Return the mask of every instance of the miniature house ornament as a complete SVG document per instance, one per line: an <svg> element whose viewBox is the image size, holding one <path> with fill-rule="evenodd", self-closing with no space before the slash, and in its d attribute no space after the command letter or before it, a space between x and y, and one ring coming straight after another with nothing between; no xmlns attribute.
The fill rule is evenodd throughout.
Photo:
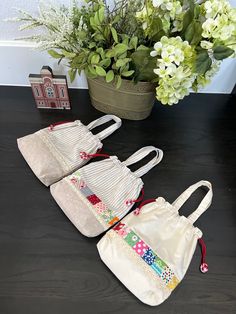
<svg viewBox="0 0 236 314"><path fill-rule="evenodd" d="M53 109L71 109L68 93L68 89L66 77L65 75L53 75L52 69L48 66L43 66L41 70L40 74L30 74L29 79L35 100L38 108Z"/></svg>

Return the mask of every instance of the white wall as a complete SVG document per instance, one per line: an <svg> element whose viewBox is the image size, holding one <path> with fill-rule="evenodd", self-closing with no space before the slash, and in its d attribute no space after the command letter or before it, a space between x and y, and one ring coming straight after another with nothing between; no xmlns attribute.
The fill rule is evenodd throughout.
<svg viewBox="0 0 236 314"><path fill-rule="evenodd" d="M67 73L67 67L62 65L58 66L56 60L52 58L45 52L40 52L33 49L33 45L23 41L23 42L13 40L33 33L31 32L19 32L17 23L5 22L4 19L15 16L16 12L13 8L21 8L33 13L37 13L38 0L0 0L0 61L1 65L0 80L0 85L29 85L28 78L29 73L38 73L43 65L50 65L53 69L55 73ZM229 59L223 62L220 72L215 77L210 85L205 88L202 92L217 93L230 93L232 90L236 82L236 60ZM82 88L87 88L86 78L82 75L81 77L77 77L73 84L69 83L69 87ZM71 0L53 0L50 2L61 3L68 5ZM236 7L236 0L230 0L232 5Z"/></svg>

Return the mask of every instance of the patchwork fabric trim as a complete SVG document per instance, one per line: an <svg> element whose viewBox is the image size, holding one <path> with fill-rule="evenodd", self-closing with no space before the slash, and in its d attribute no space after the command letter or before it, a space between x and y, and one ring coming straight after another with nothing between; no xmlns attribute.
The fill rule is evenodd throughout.
<svg viewBox="0 0 236 314"><path fill-rule="evenodd" d="M117 216L115 216L113 211L106 207L108 206L102 202L97 195L95 195L83 180L81 176L79 171L76 171L76 172L69 176L70 183L71 182L74 186L74 187L78 189L91 204L93 207L95 212L99 217L103 219L104 222L111 226L113 225L120 220Z"/></svg>
<svg viewBox="0 0 236 314"><path fill-rule="evenodd" d="M178 285L179 281L172 270L168 266L137 234L130 228L126 225L124 223L120 222L112 229L123 238L126 243L146 262L146 264L150 266L153 270L170 290L172 290Z"/></svg>

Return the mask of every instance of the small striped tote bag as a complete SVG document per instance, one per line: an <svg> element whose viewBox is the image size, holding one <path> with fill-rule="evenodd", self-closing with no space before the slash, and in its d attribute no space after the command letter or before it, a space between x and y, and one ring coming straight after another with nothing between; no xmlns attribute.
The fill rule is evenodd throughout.
<svg viewBox="0 0 236 314"><path fill-rule="evenodd" d="M142 148L129 157L128 159L122 162L115 156L100 154L93 155L92 157L100 156L107 157L104 160L93 162L85 166L51 186L50 190L53 197L65 214L79 231L84 235L88 237L94 237L105 231L119 221L131 209L134 204L142 199L143 195L143 182L141 177L161 161L163 156L162 150L152 146L148 146ZM155 152L155 156L147 163L133 173L128 167L144 158L152 152ZM81 155L85 158L90 157L85 153L81 151Z"/></svg>
<svg viewBox="0 0 236 314"><path fill-rule="evenodd" d="M113 115L105 115L92 122L86 126L79 120L75 120L74 122L61 122L53 124L46 128L40 130L35 133L17 139L18 147L24 158L34 173L42 183L48 186L54 183L84 165L89 160L80 157L80 151L85 151L91 154L95 153L104 146L101 141L110 135L121 126L121 119ZM96 135L91 132L94 128L112 120L114 121L114 123Z"/></svg>
<svg viewBox="0 0 236 314"><path fill-rule="evenodd" d="M161 197L151 200L145 204L128 215L106 233L104 237L98 242L97 246L101 259L124 285L139 299L143 302L151 306L155 306L160 304L168 298L172 292L184 277L189 266L196 248L198 241L202 250L202 256L200 269L203 273L208 271L208 266L205 261L206 247L202 238L202 231L193 225L200 216L211 204L213 195L211 183L207 181L201 181L189 187L173 204L168 203L165 199ZM186 217L179 214L179 210L193 192L201 186L205 187L209 190L198 207L190 216Z"/></svg>

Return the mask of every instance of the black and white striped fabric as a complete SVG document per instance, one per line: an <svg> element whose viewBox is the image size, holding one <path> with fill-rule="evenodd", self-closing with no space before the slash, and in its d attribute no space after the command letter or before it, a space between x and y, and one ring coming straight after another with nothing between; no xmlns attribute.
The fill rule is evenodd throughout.
<svg viewBox="0 0 236 314"><path fill-rule="evenodd" d="M81 121L77 120L73 122L59 125L55 126L50 132L48 129L44 129L50 141L54 146L57 153L61 155L65 162L69 167L71 171L76 170L88 161L80 158L80 152L85 151L91 154L95 153L104 146L101 141L110 135L121 126L121 119L113 115L106 115L94 121L87 125L88 126L83 125ZM116 122L104 130L97 134L93 134L90 130L112 120Z"/></svg>
<svg viewBox="0 0 236 314"><path fill-rule="evenodd" d="M160 162L163 157L163 151L153 146L148 146L142 148L129 157L128 159L122 162L115 156L111 156L110 158L100 161L91 163L83 167L79 171L83 179L92 191L115 213L117 217L121 218L131 209L134 204L127 201L137 199L144 184L141 177ZM136 163L152 152L156 152L156 156L144 166L133 172L127 167Z"/></svg>
<svg viewBox="0 0 236 314"><path fill-rule="evenodd" d="M95 153L104 146L101 141L110 135L121 126L121 119L113 115L105 115L85 126L81 121L77 120L73 122L56 123L47 128L42 129L32 134L17 139L18 147L29 166L42 183L48 186L56 182L82 166L88 161L80 157L80 152L85 151L91 154ZM114 121L114 123L99 133L94 135L91 131L96 127L110 121Z"/></svg>

